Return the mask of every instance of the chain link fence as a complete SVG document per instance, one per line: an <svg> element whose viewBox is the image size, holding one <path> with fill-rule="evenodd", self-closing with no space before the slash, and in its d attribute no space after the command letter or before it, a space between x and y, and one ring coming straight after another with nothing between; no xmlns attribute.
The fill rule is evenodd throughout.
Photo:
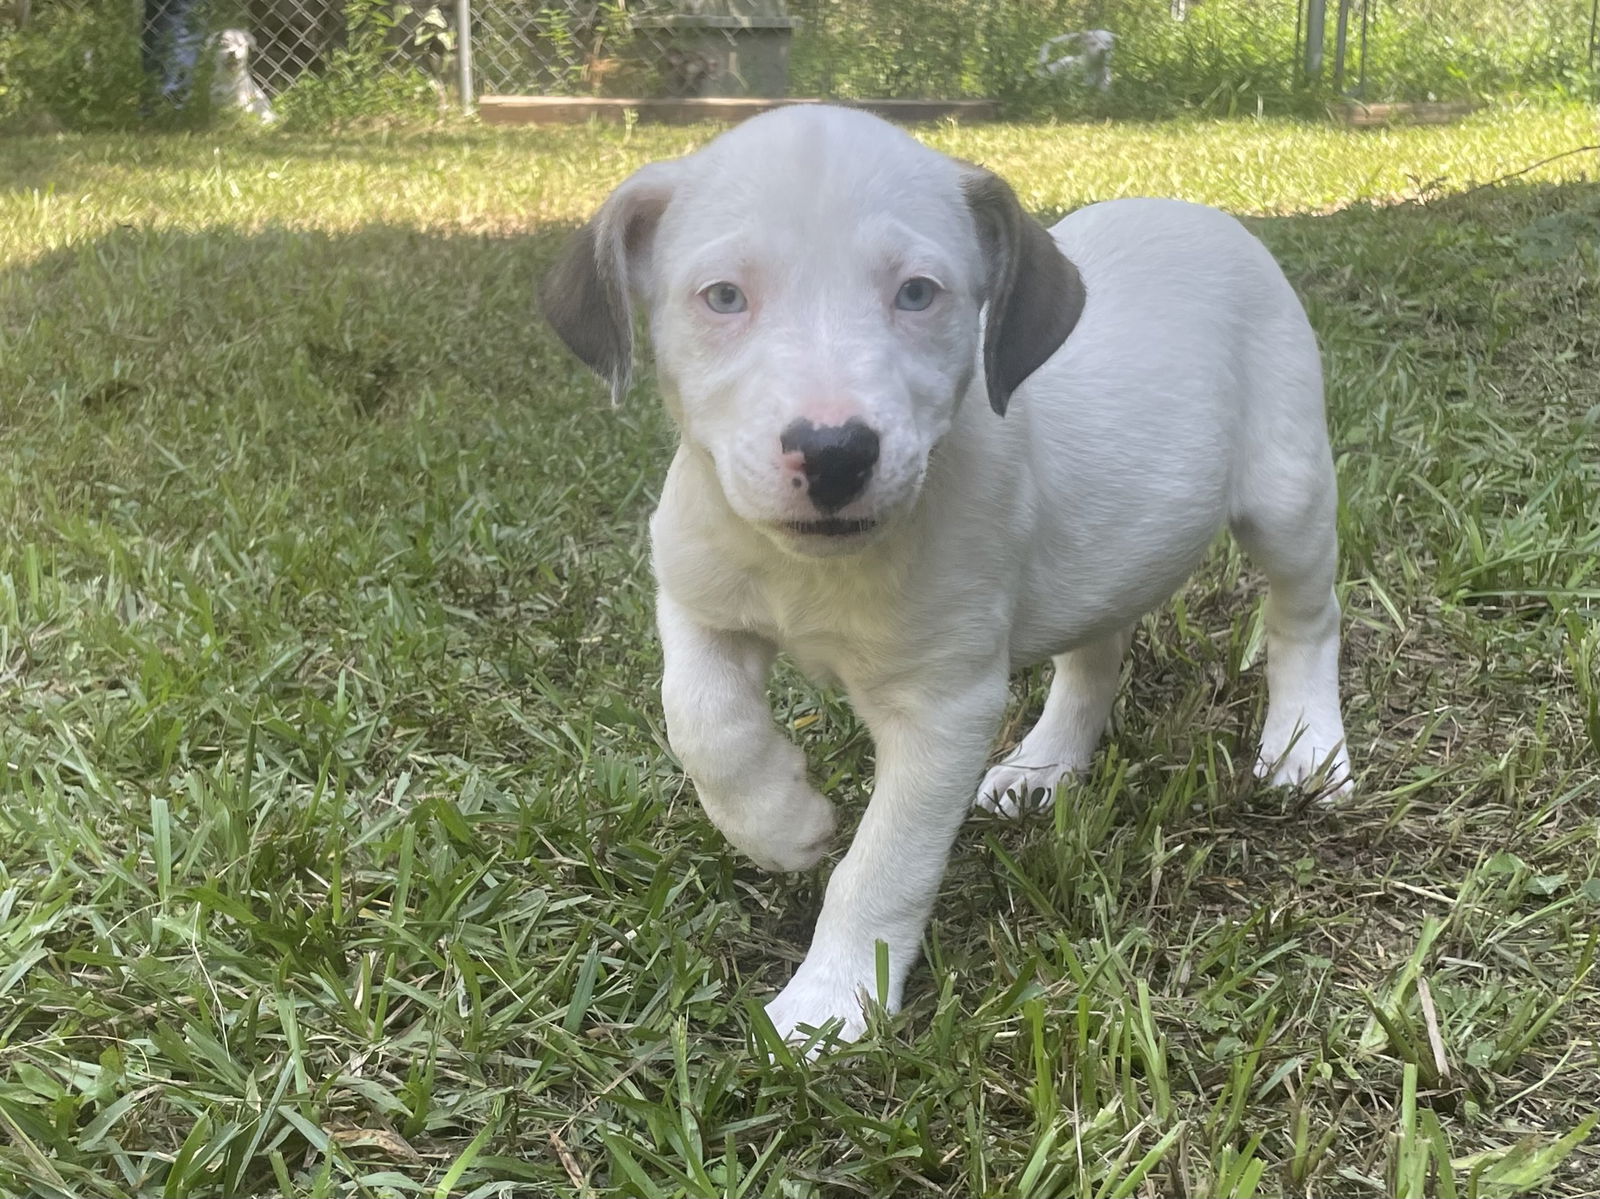
<svg viewBox="0 0 1600 1199"><path fill-rule="evenodd" d="M415 108L466 109L482 94L519 94L659 98L736 95L859 98L992 98L1019 114L1090 112L1147 116L1183 108L1220 112L1306 108L1343 93L1374 101L1459 98L1515 92L1595 96L1600 45L1600 0L0 0L0 118L31 106L51 109L62 125L112 124L205 94L220 69L213 41L221 29L242 29L254 45L244 70L280 110L311 120ZM1068 33L1107 30L1106 88L1092 69L1057 69L1086 57Z"/></svg>
<svg viewBox="0 0 1600 1199"><path fill-rule="evenodd" d="M488 94L544 94L674 98L739 95L783 96L791 91L790 55L804 28L779 0L566 0L541 3L518 0L475 0L471 13L474 68L482 91Z"/></svg>

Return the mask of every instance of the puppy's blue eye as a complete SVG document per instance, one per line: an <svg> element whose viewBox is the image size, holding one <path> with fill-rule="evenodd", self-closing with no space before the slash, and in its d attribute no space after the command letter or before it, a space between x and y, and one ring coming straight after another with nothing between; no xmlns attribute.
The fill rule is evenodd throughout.
<svg viewBox="0 0 1600 1199"><path fill-rule="evenodd" d="M930 307L940 287L933 280L919 276L906 280L901 286L896 297L895 304L898 309L908 311L921 311Z"/></svg>
<svg viewBox="0 0 1600 1199"><path fill-rule="evenodd" d="M702 291L707 306L714 312L721 314L734 314L747 310L747 302L742 290L730 282L720 281L710 285Z"/></svg>

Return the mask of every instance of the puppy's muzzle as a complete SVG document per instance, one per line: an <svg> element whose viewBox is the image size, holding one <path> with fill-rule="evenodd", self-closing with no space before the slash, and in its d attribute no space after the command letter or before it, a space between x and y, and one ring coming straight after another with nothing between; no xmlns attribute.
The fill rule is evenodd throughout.
<svg viewBox="0 0 1600 1199"><path fill-rule="evenodd" d="M814 507L825 516L833 514L861 495L866 489L879 456L879 435L859 418L853 418L840 425L817 426L808 420L796 420L781 434L780 443L785 456L798 455L798 461L788 459L797 471L790 477L794 486L804 485Z"/></svg>

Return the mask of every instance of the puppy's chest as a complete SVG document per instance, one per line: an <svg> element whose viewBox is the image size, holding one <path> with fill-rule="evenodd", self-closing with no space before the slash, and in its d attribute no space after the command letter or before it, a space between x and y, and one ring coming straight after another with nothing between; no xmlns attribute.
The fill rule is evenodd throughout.
<svg viewBox="0 0 1600 1199"><path fill-rule="evenodd" d="M711 626L754 633L776 644L810 677L819 681L858 678L901 656L905 634L904 605L898 602L893 588L878 579L853 577L849 572L757 571L725 569L701 580L702 585L683 596L675 586L672 593Z"/></svg>

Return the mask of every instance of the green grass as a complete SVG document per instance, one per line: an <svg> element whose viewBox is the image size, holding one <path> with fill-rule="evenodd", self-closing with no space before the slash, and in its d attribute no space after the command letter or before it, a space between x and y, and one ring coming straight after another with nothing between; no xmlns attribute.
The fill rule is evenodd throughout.
<svg viewBox="0 0 1600 1199"><path fill-rule="evenodd" d="M1346 717L1361 789L1331 813L1254 784L1247 763L1262 710L1259 591L1236 550L1222 545L1175 603L1144 621L1106 752L1049 818L972 821L960 838L905 1012L819 1064L769 1063L752 1013L803 953L825 874L772 880L733 857L700 814L662 738L644 525L672 440L647 384L617 412L533 315L532 287L566 230L635 164L690 148L709 130L481 132L343 139L69 137L0 143L0 1194L59 1195L1337 1195L1600 1195L1600 990L1593 967L1600 930L1600 189L1594 157L1569 157L1500 188L1454 192L1595 138L1592 111L1491 113L1456 128L1358 134L1288 122L935 130L934 143L1002 170L1041 214L1129 192L1185 195L1249 213L1302 291L1325 345L1343 501ZM844 705L783 673L773 697L828 788L859 813L871 745ZM1017 727L1042 694L1019 679Z"/></svg>

